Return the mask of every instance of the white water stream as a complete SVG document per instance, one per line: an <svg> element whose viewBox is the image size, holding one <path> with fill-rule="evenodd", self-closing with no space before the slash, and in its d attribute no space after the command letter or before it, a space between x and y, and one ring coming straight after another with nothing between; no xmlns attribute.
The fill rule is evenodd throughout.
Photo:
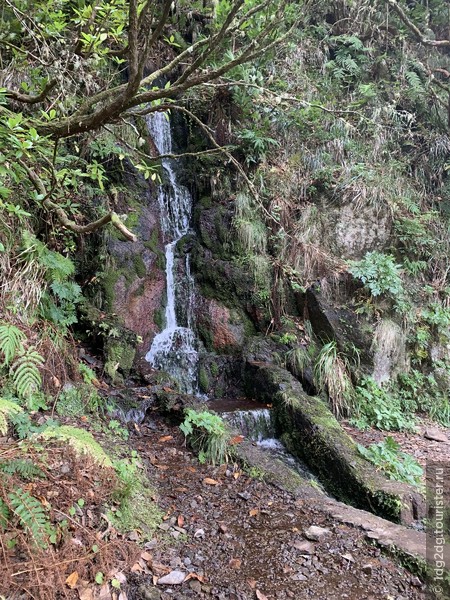
<svg viewBox="0 0 450 600"><path fill-rule="evenodd" d="M158 196L161 224L165 242L167 304L165 310L165 328L154 339L146 359L153 367L167 372L179 382L180 390L186 393L197 393L197 369L198 357L196 337L192 329L194 300L194 285L190 270L189 255L185 255L183 270L184 285L182 285L177 273L178 267L175 253L177 242L189 232L190 221L192 210L192 197L188 189L178 183L175 170L176 166L175 160L168 158L162 158L163 172L162 183L158 188ZM147 121L149 131L157 149L160 154L172 154L172 141L170 123L165 113L152 113ZM181 315L184 325L179 325L177 314ZM184 296L182 302L178 301L182 287Z"/></svg>

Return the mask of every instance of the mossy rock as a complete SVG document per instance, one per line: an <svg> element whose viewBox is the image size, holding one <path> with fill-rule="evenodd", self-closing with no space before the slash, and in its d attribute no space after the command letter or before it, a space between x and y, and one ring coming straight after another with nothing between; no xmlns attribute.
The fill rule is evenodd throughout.
<svg viewBox="0 0 450 600"><path fill-rule="evenodd" d="M299 457L318 477L330 494L345 502L396 522L410 523L425 516L424 499L417 489L405 484L385 479L373 466L359 455L356 444L344 431L322 398L307 395L298 381L287 370L265 363L249 362L246 367L245 378L247 395L260 401L273 404L273 412L277 433L291 453Z"/></svg>

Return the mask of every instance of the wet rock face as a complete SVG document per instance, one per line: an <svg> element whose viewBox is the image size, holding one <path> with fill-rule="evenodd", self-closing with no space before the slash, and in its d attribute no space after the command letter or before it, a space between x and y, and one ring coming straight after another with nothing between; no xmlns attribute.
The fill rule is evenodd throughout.
<svg viewBox="0 0 450 600"><path fill-rule="evenodd" d="M368 324L363 323L356 313L340 303L332 303L321 291L320 287L312 286L307 290L306 301L308 313L314 332L321 341L326 342L335 339L341 352L351 355L352 347L358 349L360 365L368 371L373 371L373 361L372 340L370 333L364 330L364 325L369 329ZM348 296L352 291L350 287Z"/></svg>
<svg viewBox="0 0 450 600"><path fill-rule="evenodd" d="M216 300L211 299L201 298L198 303L196 314L197 327L204 342L210 349L220 353L233 353L239 350L242 346L245 340L245 324L238 310L228 308Z"/></svg>

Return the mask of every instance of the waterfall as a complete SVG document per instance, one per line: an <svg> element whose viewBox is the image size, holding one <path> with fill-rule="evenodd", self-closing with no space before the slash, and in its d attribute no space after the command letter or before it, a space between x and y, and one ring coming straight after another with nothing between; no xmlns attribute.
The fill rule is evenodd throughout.
<svg viewBox="0 0 450 600"><path fill-rule="evenodd" d="M183 269L185 282L180 281L175 254L177 242L189 232L192 209L192 197L188 189L178 183L176 173L176 160L168 158L162 158L162 182L158 187L158 202L160 210L161 225L165 243L167 304L165 310L165 328L154 339L146 358L152 367L166 371L178 381L182 392L197 393L197 365L198 361L197 340L192 328L195 290L190 268L189 255L186 254ZM172 153L172 141L170 124L167 114L162 112L149 115L147 121L148 129L159 153L163 155ZM182 290L185 296L181 303L178 299Z"/></svg>

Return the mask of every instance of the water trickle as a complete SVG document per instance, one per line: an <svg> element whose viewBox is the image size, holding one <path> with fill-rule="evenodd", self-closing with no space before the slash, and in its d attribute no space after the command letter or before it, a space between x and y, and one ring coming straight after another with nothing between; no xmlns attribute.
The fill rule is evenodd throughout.
<svg viewBox="0 0 450 600"><path fill-rule="evenodd" d="M195 293L194 282L190 270L189 255L186 254L183 268L184 282L179 278L175 250L178 241L189 232L192 209L192 197L187 188L178 183L176 173L176 161L169 158L162 158L163 171L162 182L158 189L158 200L160 211L161 225L165 241L167 303L165 311L165 328L154 339L146 359L153 367L167 372L178 381L182 392L191 394L197 392L198 343L192 328ZM157 149L161 155L172 153L172 141L170 123L165 113L154 113L148 116L148 128ZM178 295L183 295L183 302L178 301Z"/></svg>
<svg viewBox="0 0 450 600"><path fill-rule="evenodd" d="M238 410L234 412L226 413L223 415L227 422L233 427L237 429L247 438L260 443L264 440L275 438L275 433L272 423L269 409L254 409L252 410Z"/></svg>

